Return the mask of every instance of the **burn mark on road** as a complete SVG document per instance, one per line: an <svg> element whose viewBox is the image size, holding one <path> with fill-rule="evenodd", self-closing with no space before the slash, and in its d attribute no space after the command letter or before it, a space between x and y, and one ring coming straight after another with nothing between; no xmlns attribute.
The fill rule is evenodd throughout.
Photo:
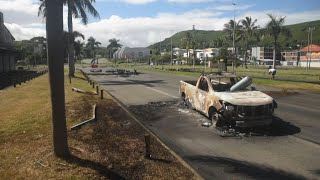
<svg viewBox="0 0 320 180"><path fill-rule="evenodd" d="M167 102L157 102L149 103L145 105L138 105L129 107L130 111L139 117L145 124L152 127L155 122L163 120L169 117L174 117L172 123L175 123L174 119L180 118L181 119L189 119L193 120L198 123L198 127L208 128L203 126L203 124L208 124L209 119L204 116L198 112L185 105L180 101L171 101ZM246 128L222 127L218 127L212 126L208 129L214 133L223 137L240 137L263 136L271 136L269 137L278 136L282 136L293 135L298 133L302 130L295 125L288 122L278 117L274 116L273 118L273 122L270 126L264 127ZM170 124L167 125L170 126Z"/></svg>

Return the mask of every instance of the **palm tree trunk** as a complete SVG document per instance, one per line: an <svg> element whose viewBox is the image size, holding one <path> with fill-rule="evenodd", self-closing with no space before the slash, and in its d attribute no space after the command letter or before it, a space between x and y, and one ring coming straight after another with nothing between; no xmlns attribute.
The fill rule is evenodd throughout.
<svg viewBox="0 0 320 180"><path fill-rule="evenodd" d="M245 68L247 69L248 68L247 65L247 53L248 49L247 51L248 47L249 46L246 46L245 51L245 58L244 56L245 64Z"/></svg>
<svg viewBox="0 0 320 180"><path fill-rule="evenodd" d="M74 77L75 70L74 53L74 45L73 28L72 11L71 7L72 1L73 0L68 0L68 30L69 34L68 45L69 52L68 56L69 64L69 76Z"/></svg>
<svg viewBox="0 0 320 180"><path fill-rule="evenodd" d="M273 69L277 68L276 67L276 44L277 44L275 39L273 50Z"/></svg>
<svg viewBox="0 0 320 180"><path fill-rule="evenodd" d="M189 49L187 47L187 64L190 65L189 58Z"/></svg>
<svg viewBox="0 0 320 180"><path fill-rule="evenodd" d="M64 82L64 49L62 45L64 41L63 38L63 4L62 0L56 0L54 1L49 0L45 1L47 10L46 23L47 47L47 53L49 73L50 91L51 95L52 113L52 120L53 142L53 146L54 152L57 156L64 157L68 156L69 154L67 139L66 121L65 112L65 105Z"/></svg>

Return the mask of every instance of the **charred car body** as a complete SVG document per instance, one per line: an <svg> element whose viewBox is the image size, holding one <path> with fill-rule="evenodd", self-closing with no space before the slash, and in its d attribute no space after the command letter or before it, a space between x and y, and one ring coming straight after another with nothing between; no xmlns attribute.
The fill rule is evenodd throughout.
<svg viewBox="0 0 320 180"><path fill-rule="evenodd" d="M256 90L252 87L248 87L252 84L252 79L248 76L243 78L231 73L213 73L209 74L202 74L197 81L180 81L180 94L184 102L188 105L207 116L212 122L216 122L216 126L223 126L227 125L230 126L243 127L266 126L271 124L274 110L277 106L277 103L271 97L266 94Z"/></svg>

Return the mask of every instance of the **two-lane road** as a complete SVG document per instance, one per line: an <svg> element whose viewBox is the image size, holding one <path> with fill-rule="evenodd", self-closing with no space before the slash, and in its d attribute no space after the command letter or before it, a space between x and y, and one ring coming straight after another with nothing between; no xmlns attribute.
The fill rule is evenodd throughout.
<svg viewBox="0 0 320 180"><path fill-rule="evenodd" d="M221 137L214 128L207 128L201 127L201 121L207 119L195 111L181 108L178 103L169 103L165 106L155 104L153 105L145 105L151 102L159 102L180 100L178 89L180 80L194 79L195 78L150 72L146 72L136 76L123 77L115 75L101 75L89 76L137 114L148 127L171 148L175 151L201 174L205 179L268 179L272 178L291 179L320 179L320 146L316 143L320 143L319 118L319 94L294 94L286 96L280 95L275 97L279 104L279 108L276 112L276 116L280 119L278 129L280 133L276 133L272 135L266 136L235 137L225 138ZM281 128L287 129L282 131Z"/></svg>

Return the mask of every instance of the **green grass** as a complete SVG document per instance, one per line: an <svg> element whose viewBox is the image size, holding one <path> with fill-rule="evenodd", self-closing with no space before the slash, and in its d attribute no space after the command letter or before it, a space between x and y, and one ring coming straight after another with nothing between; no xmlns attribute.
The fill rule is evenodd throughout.
<svg viewBox="0 0 320 180"><path fill-rule="evenodd" d="M32 179L36 178L43 179L49 179L55 177L58 179L62 179L70 177L76 177L82 170L75 167L68 170L56 171L54 169L61 169L56 163L60 159L54 159L52 155L51 136L51 109L48 74L45 74L31 81L24 83L16 88L10 87L0 91L0 124L1 122L0 131L0 179ZM79 107L79 103L85 95L77 93L71 91L71 87L73 86L87 90L92 90L86 81L80 78L74 78L72 86L69 84L67 75L65 78L65 85L66 107L67 123L69 127L77 121L72 114L77 107ZM52 165L49 167L43 167L34 162L40 159L51 156ZM82 75L78 73L75 75L79 77ZM85 177L83 172L80 177Z"/></svg>
<svg viewBox="0 0 320 180"><path fill-rule="evenodd" d="M305 91L320 92L320 85L313 84L300 82L283 81L279 81L275 80L254 78L254 84L284 89L300 90ZM291 78L295 77L295 79L308 80L312 80L316 81L320 77L319 70L314 70L306 71L305 69L297 68L293 68L279 67L278 69L277 78ZM154 68L149 68L151 67L145 65L143 66L139 66L129 65L131 66L123 65L118 66L122 68L132 69L136 69L142 71L148 71L172 74L185 76L189 76L197 78L201 74L198 72L186 72L174 71L162 70L162 66L158 66L154 66ZM257 67L249 66L248 70L242 67L235 68L235 70L238 75L245 76L270 77L270 75L266 73L268 69L265 67ZM164 69L175 68L192 68L192 66L184 65L173 65L175 66L167 65L163 66ZM199 70L203 70L205 68L202 66L196 66L195 69ZM208 72L212 71L216 71L219 69L212 68L207 68ZM229 71L233 67L228 67Z"/></svg>

